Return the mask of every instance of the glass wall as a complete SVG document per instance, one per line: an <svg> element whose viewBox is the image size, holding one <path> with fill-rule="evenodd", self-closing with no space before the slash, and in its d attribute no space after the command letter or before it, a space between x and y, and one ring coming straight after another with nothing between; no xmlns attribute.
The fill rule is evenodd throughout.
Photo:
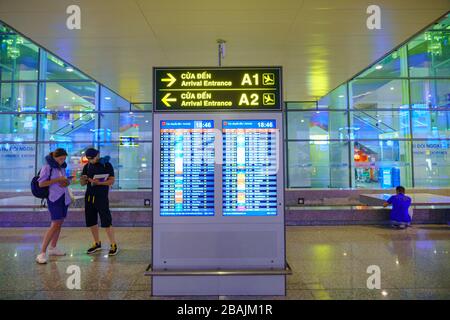
<svg viewBox="0 0 450 320"><path fill-rule="evenodd" d="M384 57L316 102L286 102L285 115L286 182L288 188L389 188L400 184L406 187L450 187L450 18L445 18ZM78 178L85 162L84 151L91 146L98 147L103 155L109 155L116 170L116 189L150 189L152 176L152 103L131 103L71 65L0 23L0 190L29 190L29 182L42 165L46 154L57 147L66 148L69 153L68 172Z"/></svg>
<svg viewBox="0 0 450 320"><path fill-rule="evenodd" d="M401 184L407 187L450 187L450 158L449 154L450 130L450 18L446 17L372 65L319 100L317 105L311 102L287 102L286 110L287 187L292 188L390 188Z"/></svg>
<svg viewBox="0 0 450 320"><path fill-rule="evenodd" d="M140 104L132 107L128 101L58 57L41 48L10 28L0 23L0 191L28 191L31 179L43 165L45 156L52 150L59 147L65 148L69 152L67 172L76 177L73 188L79 188L79 178L82 168L86 162L84 151L91 146L99 148L102 156L109 155L115 168L116 180L115 189L151 189L152 147L151 104Z"/></svg>

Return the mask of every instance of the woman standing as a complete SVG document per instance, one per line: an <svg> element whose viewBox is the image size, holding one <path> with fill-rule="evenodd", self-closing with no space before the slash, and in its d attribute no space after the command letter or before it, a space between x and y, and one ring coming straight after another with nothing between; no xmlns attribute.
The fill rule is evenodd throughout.
<svg viewBox="0 0 450 320"><path fill-rule="evenodd" d="M71 203L71 197L68 188L71 179L66 177L65 169L67 165L65 161L68 153L62 148L58 148L45 157L46 163L41 170L38 181L40 187L49 187L48 208L51 215L51 226L47 231L43 239L41 252L36 258L36 262L40 264L45 264L47 261L47 248L51 243L51 245L48 251L49 255L58 256L64 256L65 253L56 248L62 225L67 214L69 204Z"/></svg>

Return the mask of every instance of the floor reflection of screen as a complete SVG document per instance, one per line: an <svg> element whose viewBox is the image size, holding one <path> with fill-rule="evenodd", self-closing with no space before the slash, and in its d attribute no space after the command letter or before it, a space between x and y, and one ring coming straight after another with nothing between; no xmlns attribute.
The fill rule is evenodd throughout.
<svg viewBox="0 0 450 320"><path fill-rule="evenodd" d="M223 128L223 152L224 156L223 171L223 215L228 216L235 215L258 216L277 215L277 173L276 120L224 120L222 124Z"/></svg>
<svg viewBox="0 0 450 320"><path fill-rule="evenodd" d="M160 216L210 216L214 214L214 120L163 120L160 124L160 160L161 164L160 175Z"/></svg>

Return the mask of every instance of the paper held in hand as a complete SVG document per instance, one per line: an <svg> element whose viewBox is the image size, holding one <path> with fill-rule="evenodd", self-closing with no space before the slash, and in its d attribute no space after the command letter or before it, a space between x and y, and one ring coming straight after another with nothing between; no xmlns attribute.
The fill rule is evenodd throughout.
<svg viewBox="0 0 450 320"><path fill-rule="evenodd" d="M98 180L99 182L103 182L107 181L107 180L109 176L109 174L97 174L99 175L94 175L93 178L94 180Z"/></svg>

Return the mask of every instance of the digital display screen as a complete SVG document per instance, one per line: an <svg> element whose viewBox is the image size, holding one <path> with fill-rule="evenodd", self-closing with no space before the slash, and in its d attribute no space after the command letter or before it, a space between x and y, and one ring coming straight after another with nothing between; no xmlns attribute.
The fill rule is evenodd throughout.
<svg viewBox="0 0 450 320"><path fill-rule="evenodd" d="M277 137L276 120L224 120L222 124L223 138L223 151L224 159L222 175L223 179L223 216L273 216L277 214L277 144Z"/></svg>
<svg viewBox="0 0 450 320"><path fill-rule="evenodd" d="M160 126L160 216L214 216L214 120L161 120Z"/></svg>

